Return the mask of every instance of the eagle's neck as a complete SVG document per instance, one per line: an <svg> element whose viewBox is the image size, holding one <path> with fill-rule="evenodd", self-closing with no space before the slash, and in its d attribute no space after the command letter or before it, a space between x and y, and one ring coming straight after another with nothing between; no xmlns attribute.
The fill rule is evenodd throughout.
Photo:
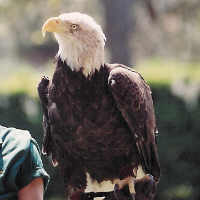
<svg viewBox="0 0 200 200"><path fill-rule="evenodd" d="M95 72L95 70L99 70L102 64L103 66L104 62L104 47L101 45L97 43L89 43L91 44L76 41L68 39L69 38L61 38L57 37L57 38L59 45L59 50L57 56L59 56L63 62L64 61L65 61L72 71L82 71L83 75L87 77Z"/></svg>

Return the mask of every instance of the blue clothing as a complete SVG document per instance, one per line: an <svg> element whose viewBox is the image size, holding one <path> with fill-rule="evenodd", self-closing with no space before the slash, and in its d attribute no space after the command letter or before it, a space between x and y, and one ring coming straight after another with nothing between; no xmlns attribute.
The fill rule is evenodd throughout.
<svg viewBox="0 0 200 200"><path fill-rule="evenodd" d="M19 190L30 183L34 179L39 177L43 178L44 184L45 189L49 180L49 176L44 169L40 155L40 151L37 143L31 136L28 131L21 130L13 128L7 128L0 125L0 200L13 200L17 199L17 194Z"/></svg>

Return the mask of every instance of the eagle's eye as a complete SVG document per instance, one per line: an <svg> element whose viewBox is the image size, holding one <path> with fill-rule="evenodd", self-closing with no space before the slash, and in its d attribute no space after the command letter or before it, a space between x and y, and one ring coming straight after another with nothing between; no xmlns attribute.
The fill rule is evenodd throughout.
<svg viewBox="0 0 200 200"><path fill-rule="evenodd" d="M78 25L76 24L72 24L71 26L72 30L77 30L78 29Z"/></svg>

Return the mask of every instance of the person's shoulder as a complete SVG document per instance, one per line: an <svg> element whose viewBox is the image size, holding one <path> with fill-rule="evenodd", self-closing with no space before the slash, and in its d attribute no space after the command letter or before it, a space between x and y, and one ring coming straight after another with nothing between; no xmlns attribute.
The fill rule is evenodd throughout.
<svg viewBox="0 0 200 200"><path fill-rule="evenodd" d="M16 128L12 128L0 127L0 137L2 141L2 147L5 147L6 149L10 148L20 151L25 151L29 149L32 138L29 132L30 131L18 129Z"/></svg>

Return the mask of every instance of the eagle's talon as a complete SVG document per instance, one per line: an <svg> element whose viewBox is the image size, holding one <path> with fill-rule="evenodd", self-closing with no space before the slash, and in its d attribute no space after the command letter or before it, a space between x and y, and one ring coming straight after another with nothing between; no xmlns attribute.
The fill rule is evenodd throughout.
<svg viewBox="0 0 200 200"><path fill-rule="evenodd" d="M150 174L147 174L147 175L149 178L149 184L152 189L155 183L154 177Z"/></svg>
<svg viewBox="0 0 200 200"><path fill-rule="evenodd" d="M142 198L149 199L149 200L153 199L153 197L155 194L156 186L156 182L153 176L149 174L148 174L142 178L138 180L136 180L136 186L135 184L136 194L136 199L140 199L142 195Z"/></svg>
<svg viewBox="0 0 200 200"><path fill-rule="evenodd" d="M147 175L150 179L150 180L154 182L155 181L153 176L151 174L147 174Z"/></svg>
<svg viewBox="0 0 200 200"><path fill-rule="evenodd" d="M117 184L115 184L114 189L114 196L116 200L128 200L129 199L127 195L126 196L123 190L125 188L119 189L119 185Z"/></svg>
<svg viewBox="0 0 200 200"><path fill-rule="evenodd" d="M117 190L119 190L119 186L120 185L116 184L114 186L114 192Z"/></svg>
<svg viewBox="0 0 200 200"><path fill-rule="evenodd" d="M131 196L131 200L135 200L135 194L133 193L129 195Z"/></svg>
<svg viewBox="0 0 200 200"><path fill-rule="evenodd" d="M117 184L115 184L114 189L114 195L117 200L121 200L121 194L122 196L120 189L119 190L119 185Z"/></svg>

